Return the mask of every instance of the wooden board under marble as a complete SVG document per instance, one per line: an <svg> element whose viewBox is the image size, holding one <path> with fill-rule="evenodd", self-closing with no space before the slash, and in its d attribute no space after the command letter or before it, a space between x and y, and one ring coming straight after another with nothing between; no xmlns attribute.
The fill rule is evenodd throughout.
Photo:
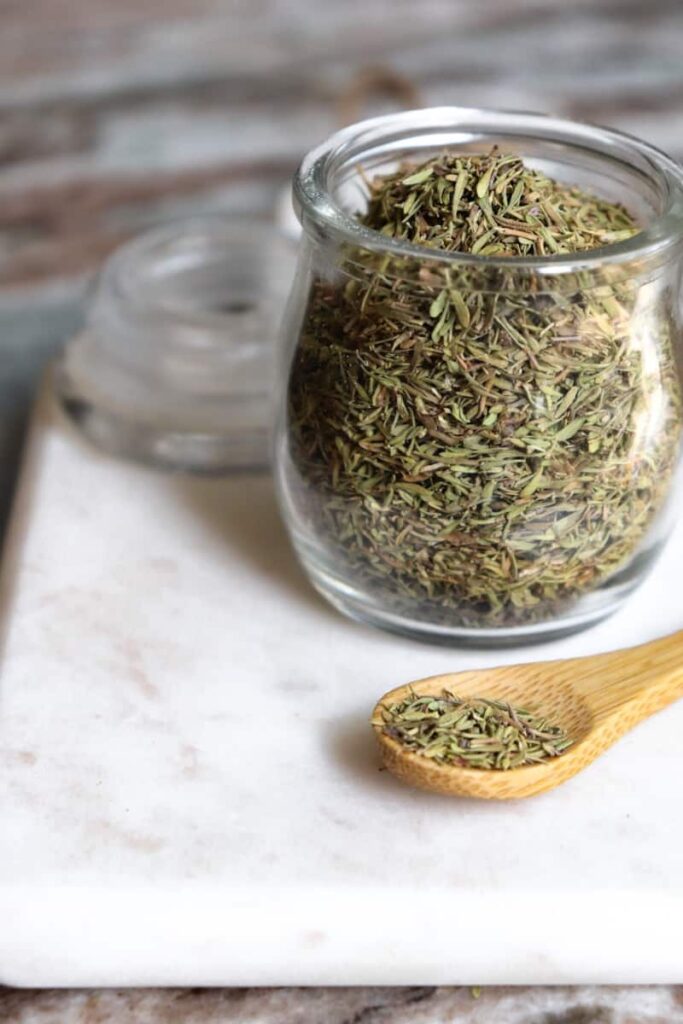
<svg viewBox="0 0 683 1024"><path fill-rule="evenodd" d="M683 976L683 823L679 790L683 702L640 726L583 773L553 793L504 806L460 801L406 789L380 769L367 719L376 697L394 684L436 673L514 660L571 656L638 642L681 627L679 582L683 553L683 522L651 576L619 615L572 639L516 652L448 651L385 635L343 619L312 591L296 564L279 521L268 476L249 475L210 480L159 473L105 457L83 443L46 395L39 411L11 531L3 582L5 641L0 731L0 978L23 985L214 985L624 983L674 982Z"/></svg>

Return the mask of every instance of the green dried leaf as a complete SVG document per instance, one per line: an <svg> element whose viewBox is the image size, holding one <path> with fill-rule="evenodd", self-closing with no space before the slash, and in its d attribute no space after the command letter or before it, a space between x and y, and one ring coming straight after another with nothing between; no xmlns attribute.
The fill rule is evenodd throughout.
<svg viewBox="0 0 683 1024"><path fill-rule="evenodd" d="M444 289L430 305L429 313L431 317L439 317L443 311L448 300L448 292Z"/></svg>
<svg viewBox="0 0 683 1024"><path fill-rule="evenodd" d="M421 184L431 177L433 174L433 168L428 166L403 179L403 185L411 186Z"/></svg>
<svg viewBox="0 0 683 1024"><path fill-rule="evenodd" d="M476 183L476 194L479 199L483 198L487 193L493 171L495 168L495 162L492 163Z"/></svg>
<svg viewBox="0 0 683 1024"><path fill-rule="evenodd" d="M470 326L471 320L470 313L464 298L460 292L456 290L452 290L450 296L458 319L461 326L466 329Z"/></svg>
<svg viewBox="0 0 683 1024"><path fill-rule="evenodd" d="M554 434L554 440L557 442L562 442L570 439L575 436L585 423L585 418L579 418L573 420Z"/></svg>

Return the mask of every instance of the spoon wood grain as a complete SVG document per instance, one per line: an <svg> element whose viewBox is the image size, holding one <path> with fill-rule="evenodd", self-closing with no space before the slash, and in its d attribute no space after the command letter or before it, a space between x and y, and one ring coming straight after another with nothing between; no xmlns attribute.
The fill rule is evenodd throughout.
<svg viewBox="0 0 683 1024"><path fill-rule="evenodd" d="M376 705L371 721L386 767L402 781L420 788L451 795L491 799L511 799L530 796L552 789L577 774L638 723L683 695L683 631L641 646L583 658L524 664L433 676L388 691ZM533 709L564 728L574 743L564 754L540 764L520 767L506 771L477 769L440 764L408 749L382 731L382 706L399 702L411 693L440 695L444 688L460 697L482 697L505 700L510 704Z"/></svg>

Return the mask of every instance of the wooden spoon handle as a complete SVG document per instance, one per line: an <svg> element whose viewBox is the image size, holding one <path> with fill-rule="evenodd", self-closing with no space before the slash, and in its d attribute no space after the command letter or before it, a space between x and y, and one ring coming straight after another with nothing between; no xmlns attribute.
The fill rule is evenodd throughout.
<svg viewBox="0 0 683 1024"><path fill-rule="evenodd" d="M683 696L683 630L666 637L634 648L628 648L600 656L593 661L592 671L584 676L577 671L576 688L585 698L597 719L628 711L630 717L637 715L632 724Z"/></svg>

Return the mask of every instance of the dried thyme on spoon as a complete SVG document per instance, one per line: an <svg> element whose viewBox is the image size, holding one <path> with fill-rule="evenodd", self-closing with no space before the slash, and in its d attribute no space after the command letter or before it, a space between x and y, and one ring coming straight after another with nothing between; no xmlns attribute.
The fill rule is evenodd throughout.
<svg viewBox="0 0 683 1024"><path fill-rule="evenodd" d="M289 386L289 438L302 512L337 562L330 570L352 585L361 585L400 612L438 622L490 628L523 625L552 618L623 569L639 553L664 502L679 452L682 401L673 350L675 334L665 288L613 273L611 266L558 279L529 273L524 284L503 269L505 258L581 252L623 241L638 231L636 221L620 206L552 180L513 155L494 151L484 155L445 154L373 180L362 223L383 235L434 249L499 259L497 269L346 246L336 272L315 278L293 361Z"/></svg>
<svg viewBox="0 0 683 1024"><path fill-rule="evenodd" d="M481 698L462 699L444 690L441 697L411 695L403 701L384 707L382 731L407 749L442 764L471 768L503 770L539 763L562 754L571 746L572 741L563 729L529 710L515 707L506 702Z"/></svg>

